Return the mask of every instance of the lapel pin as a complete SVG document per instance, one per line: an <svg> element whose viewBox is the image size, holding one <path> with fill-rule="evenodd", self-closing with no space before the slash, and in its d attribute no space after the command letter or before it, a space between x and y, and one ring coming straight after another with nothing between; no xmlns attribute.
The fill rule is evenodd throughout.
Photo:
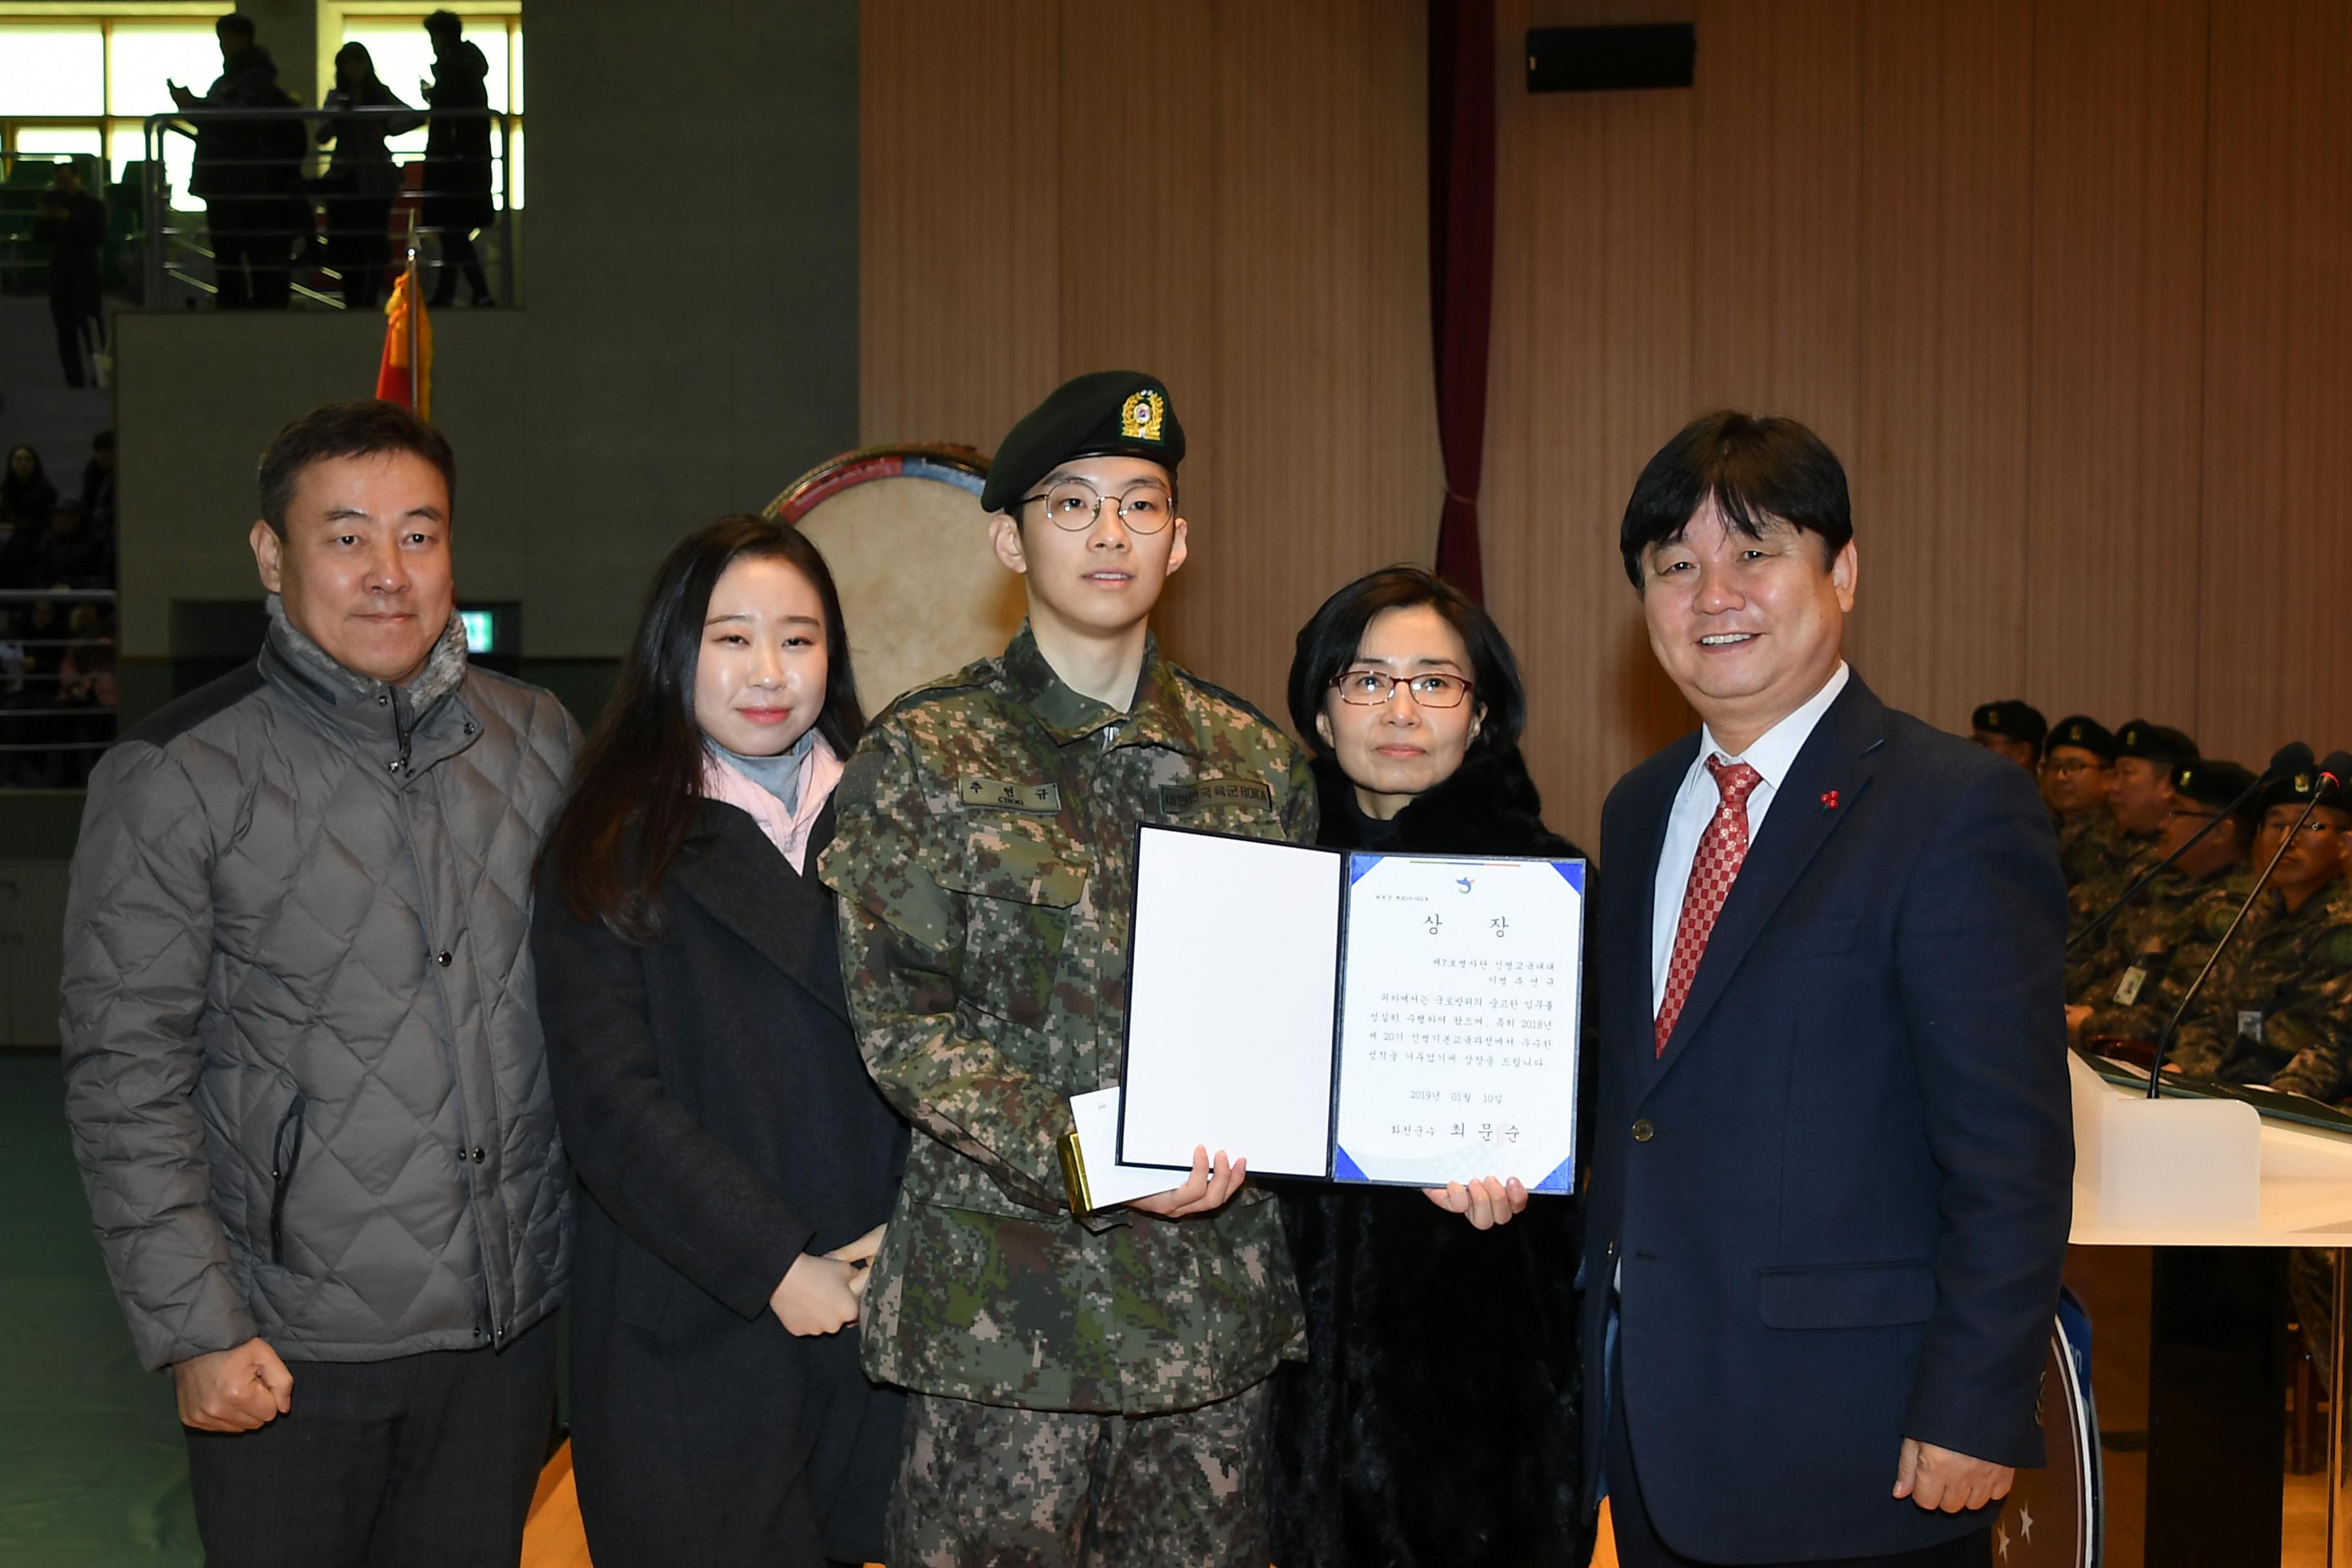
<svg viewBox="0 0 2352 1568"><path fill-rule="evenodd" d="M1833 811L1839 806L1839 791L1832 790L1822 794L1820 798L1824 811Z"/></svg>

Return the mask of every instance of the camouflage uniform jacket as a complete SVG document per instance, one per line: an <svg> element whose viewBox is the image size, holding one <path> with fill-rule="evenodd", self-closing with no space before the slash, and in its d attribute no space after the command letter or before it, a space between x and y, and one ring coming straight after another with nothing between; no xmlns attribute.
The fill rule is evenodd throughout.
<svg viewBox="0 0 2352 1568"><path fill-rule="evenodd" d="M2170 1055L2185 1070L2241 1083L2268 1084L2332 1100L2347 1093L2347 1048L2352 1048L2352 1022L2342 976L2352 970L2352 920L2326 889L2290 913L2277 892L2265 890L2183 1022ZM2237 894L2220 889L2199 902L2200 925L2223 930L2248 882L2235 878ZM2189 969L2179 984L2184 987L2196 973Z"/></svg>
<svg viewBox="0 0 2352 1568"><path fill-rule="evenodd" d="M2068 1001L2093 1008L2082 1033L2152 1042L2200 969L2250 883L2231 873L2195 879L2173 868L2163 871L2102 931L2070 958L2067 967ZM2234 895L2208 898L2235 886Z"/></svg>
<svg viewBox="0 0 2352 1568"><path fill-rule="evenodd" d="M1272 1194L1251 1186L1217 1214L1172 1222L1123 1210L1081 1223L1068 1213L1056 1142L1072 1126L1066 1098L1118 1082L1137 824L1150 821L1307 844L1316 833L1316 795L1303 752L1257 710L1162 660L1150 645L1132 710L1122 714L1065 686L1024 628L1004 653L898 699L867 731L835 795L837 828L819 874L838 894L846 990L870 1073L919 1131L866 1304L862 1343L870 1376L928 1394L1043 1410L1149 1413L1193 1407L1242 1392L1304 1352L1303 1314Z"/></svg>
<svg viewBox="0 0 2352 1568"><path fill-rule="evenodd" d="M2071 889L2087 876L2105 868L2115 848L2119 835L2111 814L2099 805L2068 819L2052 813L2059 845L2060 860L2066 885Z"/></svg>
<svg viewBox="0 0 2352 1568"><path fill-rule="evenodd" d="M2114 827L2112 818L2105 818L2108 825L2098 860L2077 879L2070 879L2068 895L2070 907L2069 934L2072 938L2124 894L2136 879L2158 861L2155 836L2127 836ZM2085 839L2097 830L2085 829Z"/></svg>

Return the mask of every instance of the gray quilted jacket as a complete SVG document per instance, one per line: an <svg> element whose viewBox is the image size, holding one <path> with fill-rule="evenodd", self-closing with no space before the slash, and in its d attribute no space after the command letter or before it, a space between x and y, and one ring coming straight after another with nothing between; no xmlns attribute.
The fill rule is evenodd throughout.
<svg viewBox="0 0 2352 1568"><path fill-rule="evenodd" d="M273 598L270 636L257 662L170 705L124 736L93 773L70 880L61 1006L67 1109L100 1246L142 1362L153 1368L262 1337L286 1357L348 1362L502 1343L557 1306L567 1273L569 1185L545 1069L528 937L534 857L566 791L577 730L548 693L470 667L456 617L423 672L404 689L370 681L337 664L289 624Z"/></svg>

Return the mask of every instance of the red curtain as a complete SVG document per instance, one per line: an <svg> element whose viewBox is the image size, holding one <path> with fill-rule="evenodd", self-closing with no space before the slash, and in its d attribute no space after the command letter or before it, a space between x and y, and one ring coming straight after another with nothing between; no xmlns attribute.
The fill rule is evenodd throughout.
<svg viewBox="0 0 2352 1568"><path fill-rule="evenodd" d="M1496 101L1496 24L1493 0L1430 0L1429 178L1432 312L1438 423L1446 487L1435 558L1436 571L1476 600L1484 600L1478 502L1485 432L1495 222Z"/></svg>

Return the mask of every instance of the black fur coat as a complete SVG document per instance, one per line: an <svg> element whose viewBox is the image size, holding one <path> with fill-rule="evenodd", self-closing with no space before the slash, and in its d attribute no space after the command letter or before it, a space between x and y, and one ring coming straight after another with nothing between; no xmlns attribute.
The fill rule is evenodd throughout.
<svg viewBox="0 0 2352 1568"><path fill-rule="evenodd" d="M1593 1541L1580 1518L1580 1365L1574 1277L1580 1253L1578 1200L1538 1196L1507 1226L1483 1234L1406 1188L1297 1185L1282 1193L1284 1216L1306 1304L1310 1360L1284 1365L1276 1375L1273 1497L1276 1561L1282 1568L1573 1568L1589 1562ZM1539 796L1516 748L1469 762L1386 824L1364 816L1346 778L1328 757L1316 761L1325 846L1433 853L1564 857L1581 853L1541 825Z"/></svg>

